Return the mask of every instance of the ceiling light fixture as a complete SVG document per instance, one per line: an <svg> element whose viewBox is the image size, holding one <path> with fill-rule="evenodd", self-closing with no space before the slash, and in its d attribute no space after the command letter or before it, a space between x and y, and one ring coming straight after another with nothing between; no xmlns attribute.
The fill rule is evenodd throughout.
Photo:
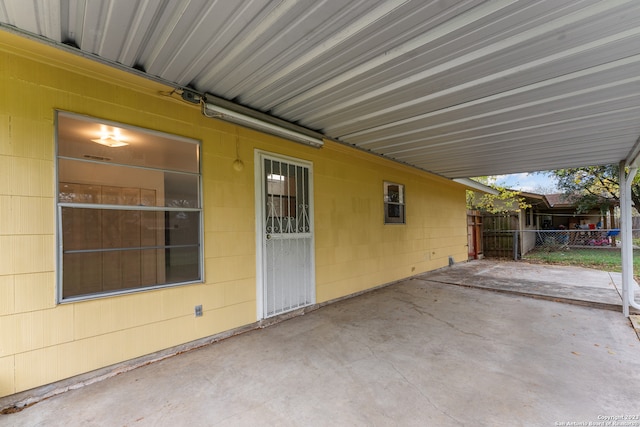
<svg viewBox="0 0 640 427"><path fill-rule="evenodd" d="M90 141L112 148L125 146L129 145L128 143L121 140L113 135L104 135L97 139L93 139Z"/></svg>
<svg viewBox="0 0 640 427"><path fill-rule="evenodd" d="M208 102L203 102L202 111L203 115L210 118L215 118L227 121L278 136L297 142L309 145L318 148L323 146L322 139L311 136L273 124L212 104Z"/></svg>

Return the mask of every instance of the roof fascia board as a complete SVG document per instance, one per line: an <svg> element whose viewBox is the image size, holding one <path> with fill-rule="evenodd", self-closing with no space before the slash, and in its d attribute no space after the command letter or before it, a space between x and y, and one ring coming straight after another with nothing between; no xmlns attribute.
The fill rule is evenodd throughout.
<svg viewBox="0 0 640 427"><path fill-rule="evenodd" d="M468 178L457 178L452 180L471 189L475 190L494 195L498 195L500 193L495 189Z"/></svg>

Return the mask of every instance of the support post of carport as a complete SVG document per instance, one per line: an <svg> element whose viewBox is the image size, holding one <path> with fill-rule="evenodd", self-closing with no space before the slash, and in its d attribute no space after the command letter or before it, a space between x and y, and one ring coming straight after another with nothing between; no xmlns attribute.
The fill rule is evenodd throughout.
<svg viewBox="0 0 640 427"><path fill-rule="evenodd" d="M620 225L622 245L621 251L622 257L622 295L623 313L625 317L629 317L629 307L640 308L634 299L633 256L632 225L631 212L632 205L631 194L631 185L638 168L633 163L627 174L626 168L627 164L623 160L619 166L620 206L621 215L620 220Z"/></svg>

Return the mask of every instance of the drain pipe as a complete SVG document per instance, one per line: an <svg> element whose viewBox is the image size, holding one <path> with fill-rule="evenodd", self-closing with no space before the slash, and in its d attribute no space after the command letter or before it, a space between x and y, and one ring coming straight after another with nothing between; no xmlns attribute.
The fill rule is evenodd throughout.
<svg viewBox="0 0 640 427"><path fill-rule="evenodd" d="M639 167L635 166L629 168L629 174L625 170L625 162L620 162L619 166L620 196L620 200L621 216L620 220L622 244L622 287L623 313L625 317L629 317L629 306L640 310L640 304L635 301L634 288L635 282L633 276L633 252L632 229L631 210L632 206L631 197L631 185Z"/></svg>

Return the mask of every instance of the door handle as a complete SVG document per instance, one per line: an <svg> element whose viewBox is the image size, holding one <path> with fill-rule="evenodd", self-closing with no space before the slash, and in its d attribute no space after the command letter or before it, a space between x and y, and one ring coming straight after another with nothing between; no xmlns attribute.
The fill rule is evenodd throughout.
<svg viewBox="0 0 640 427"><path fill-rule="evenodd" d="M271 238L271 234L267 234L266 237L267 240L270 240Z"/></svg>

